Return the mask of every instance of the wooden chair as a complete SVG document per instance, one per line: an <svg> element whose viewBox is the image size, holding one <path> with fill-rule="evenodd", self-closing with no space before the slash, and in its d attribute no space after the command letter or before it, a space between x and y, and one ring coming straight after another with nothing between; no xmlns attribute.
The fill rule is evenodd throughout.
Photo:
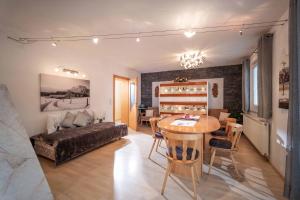
<svg viewBox="0 0 300 200"><path fill-rule="evenodd" d="M229 130L227 139L222 139L214 138L210 139L209 144L211 148L211 152L212 152L208 174L210 174L211 168L213 164L215 156L217 150L220 151L229 152L233 165L238 176L239 174L236 163L234 158L233 153L234 152L238 151L238 146L241 135L243 130L243 126L239 124L235 123L228 123L228 126Z"/></svg>
<svg viewBox="0 0 300 200"><path fill-rule="evenodd" d="M235 123L237 122L236 118L226 118L225 123L226 121L226 124L225 129L222 128L218 130L211 133L212 136L215 137L227 137L230 127L228 126L230 122L231 123Z"/></svg>
<svg viewBox="0 0 300 200"><path fill-rule="evenodd" d="M193 185L194 199L198 199L197 198L196 186L195 175L199 181L199 176L197 172L196 165L197 162L201 161L201 169L202 167L202 144L203 134L177 134L173 133L163 132L163 135L167 145L168 151L167 155L168 163L162 188L161 193L163 195L168 177L170 175L173 165L185 165L190 167Z"/></svg>
<svg viewBox="0 0 300 200"><path fill-rule="evenodd" d="M152 109L148 109L145 111L145 115L143 116L141 116L141 126L143 123L144 122L148 123L150 120L150 118L154 117L154 110Z"/></svg>
<svg viewBox="0 0 300 200"><path fill-rule="evenodd" d="M228 109L208 109L208 115L211 116L216 117L218 120L221 112L225 112L228 113Z"/></svg>
<svg viewBox="0 0 300 200"><path fill-rule="evenodd" d="M158 147L163 139L163 137L158 128L157 124L159 120L159 118L151 118L149 119L152 131L152 135L154 140L149 154L148 157L150 159L152 152L156 144L156 152L158 151Z"/></svg>
<svg viewBox="0 0 300 200"><path fill-rule="evenodd" d="M150 118L154 117L158 117L159 115L159 111L158 107L148 107L145 111L144 115L140 116L140 122L142 126L143 122L146 122L148 124L150 121L149 122Z"/></svg>

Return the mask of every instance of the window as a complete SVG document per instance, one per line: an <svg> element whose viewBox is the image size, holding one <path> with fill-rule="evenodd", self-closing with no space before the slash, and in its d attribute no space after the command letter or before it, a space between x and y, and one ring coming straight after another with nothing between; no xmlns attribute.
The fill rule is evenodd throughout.
<svg viewBox="0 0 300 200"><path fill-rule="evenodd" d="M255 67L253 69L253 102L254 106L257 106L258 104L258 85L257 80L258 82L257 74L258 68L256 64Z"/></svg>
<svg viewBox="0 0 300 200"><path fill-rule="evenodd" d="M255 64L251 65L250 72L250 111L255 112L257 112L258 100L258 66L256 62Z"/></svg>

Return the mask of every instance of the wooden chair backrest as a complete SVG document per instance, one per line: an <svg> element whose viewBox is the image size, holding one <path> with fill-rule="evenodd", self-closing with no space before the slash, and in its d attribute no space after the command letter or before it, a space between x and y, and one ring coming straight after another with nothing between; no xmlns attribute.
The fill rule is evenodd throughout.
<svg viewBox="0 0 300 200"><path fill-rule="evenodd" d="M152 109L147 109L145 112L145 116L148 117L154 117L154 110Z"/></svg>
<svg viewBox="0 0 300 200"><path fill-rule="evenodd" d="M243 126L241 124L233 123L228 123L228 126L230 126L230 130L228 134L229 138L232 143L231 151L232 150L234 150L238 148L238 146L240 139L243 129Z"/></svg>
<svg viewBox="0 0 300 200"><path fill-rule="evenodd" d="M231 130L229 130L230 128L231 127L227 125L230 123L236 123L237 122L236 118L226 118L225 121L226 122L225 133L229 134L227 133Z"/></svg>
<svg viewBox="0 0 300 200"><path fill-rule="evenodd" d="M153 117L149 119L151 127L152 133L153 137L157 131L158 133L158 126L157 125L159 118Z"/></svg>
<svg viewBox="0 0 300 200"><path fill-rule="evenodd" d="M189 162L194 161L199 159L202 150L200 149L203 136L202 134L178 134L174 133L164 132L163 135L167 145L168 150L171 151L168 155L168 158L173 160L177 160L178 156L176 150L176 146L178 147L182 147L182 155L182 160L179 160L184 163L188 161ZM188 156L187 150L188 148L192 148L191 158L187 160L187 156ZM196 153L198 150L198 157L196 157Z"/></svg>
<svg viewBox="0 0 300 200"><path fill-rule="evenodd" d="M224 112L228 113L228 109L208 109L208 115L211 116L215 117L219 119L220 113L220 112Z"/></svg>
<svg viewBox="0 0 300 200"><path fill-rule="evenodd" d="M147 110L153 110L153 117L158 117L159 115L159 108L157 107L148 107Z"/></svg>

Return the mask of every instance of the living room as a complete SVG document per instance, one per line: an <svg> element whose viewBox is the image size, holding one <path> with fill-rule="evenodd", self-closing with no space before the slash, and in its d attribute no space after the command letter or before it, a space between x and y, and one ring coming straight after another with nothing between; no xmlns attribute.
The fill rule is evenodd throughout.
<svg viewBox="0 0 300 200"><path fill-rule="evenodd" d="M0 0L0 195L0 199L201 199L299 199L299 116L299 16L300 8L298 0L262 0L248 1L244 0L224 1L110 1L94 0L87 2L77 0L67 1Z"/></svg>

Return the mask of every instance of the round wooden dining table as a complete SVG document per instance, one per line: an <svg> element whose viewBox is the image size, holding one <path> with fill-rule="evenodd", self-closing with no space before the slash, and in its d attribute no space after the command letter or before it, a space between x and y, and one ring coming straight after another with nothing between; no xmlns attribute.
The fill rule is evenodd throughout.
<svg viewBox="0 0 300 200"><path fill-rule="evenodd" d="M201 115L199 120L198 120L194 126L184 126L172 125L172 123L176 120L182 119L185 116L181 114L182 115L176 115L170 116L160 120L157 125L162 132L162 133L165 131L170 133L183 134L203 134L202 156L202 157L199 169L201 169L201 174L203 174L202 170L204 153L205 149L205 134L218 130L221 126L219 121L217 118L210 116L205 115ZM185 174L186 173L182 173L183 170L174 170L178 172L181 171L181 173L177 173L180 174ZM182 175L185 176L187 175Z"/></svg>
<svg viewBox="0 0 300 200"><path fill-rule="evenodd" d="M202 115L195 125L193 126L181 126L171 125L174 121L183 117L185 115L174 115L163 119L158 122L158 127L162 130L169 132L176 133L180 133L182 134L187 133L192 134L190 133L196 134L200 134L209 133L218 130L221 126L219 121L217 118L210 116Z"/></svg>

